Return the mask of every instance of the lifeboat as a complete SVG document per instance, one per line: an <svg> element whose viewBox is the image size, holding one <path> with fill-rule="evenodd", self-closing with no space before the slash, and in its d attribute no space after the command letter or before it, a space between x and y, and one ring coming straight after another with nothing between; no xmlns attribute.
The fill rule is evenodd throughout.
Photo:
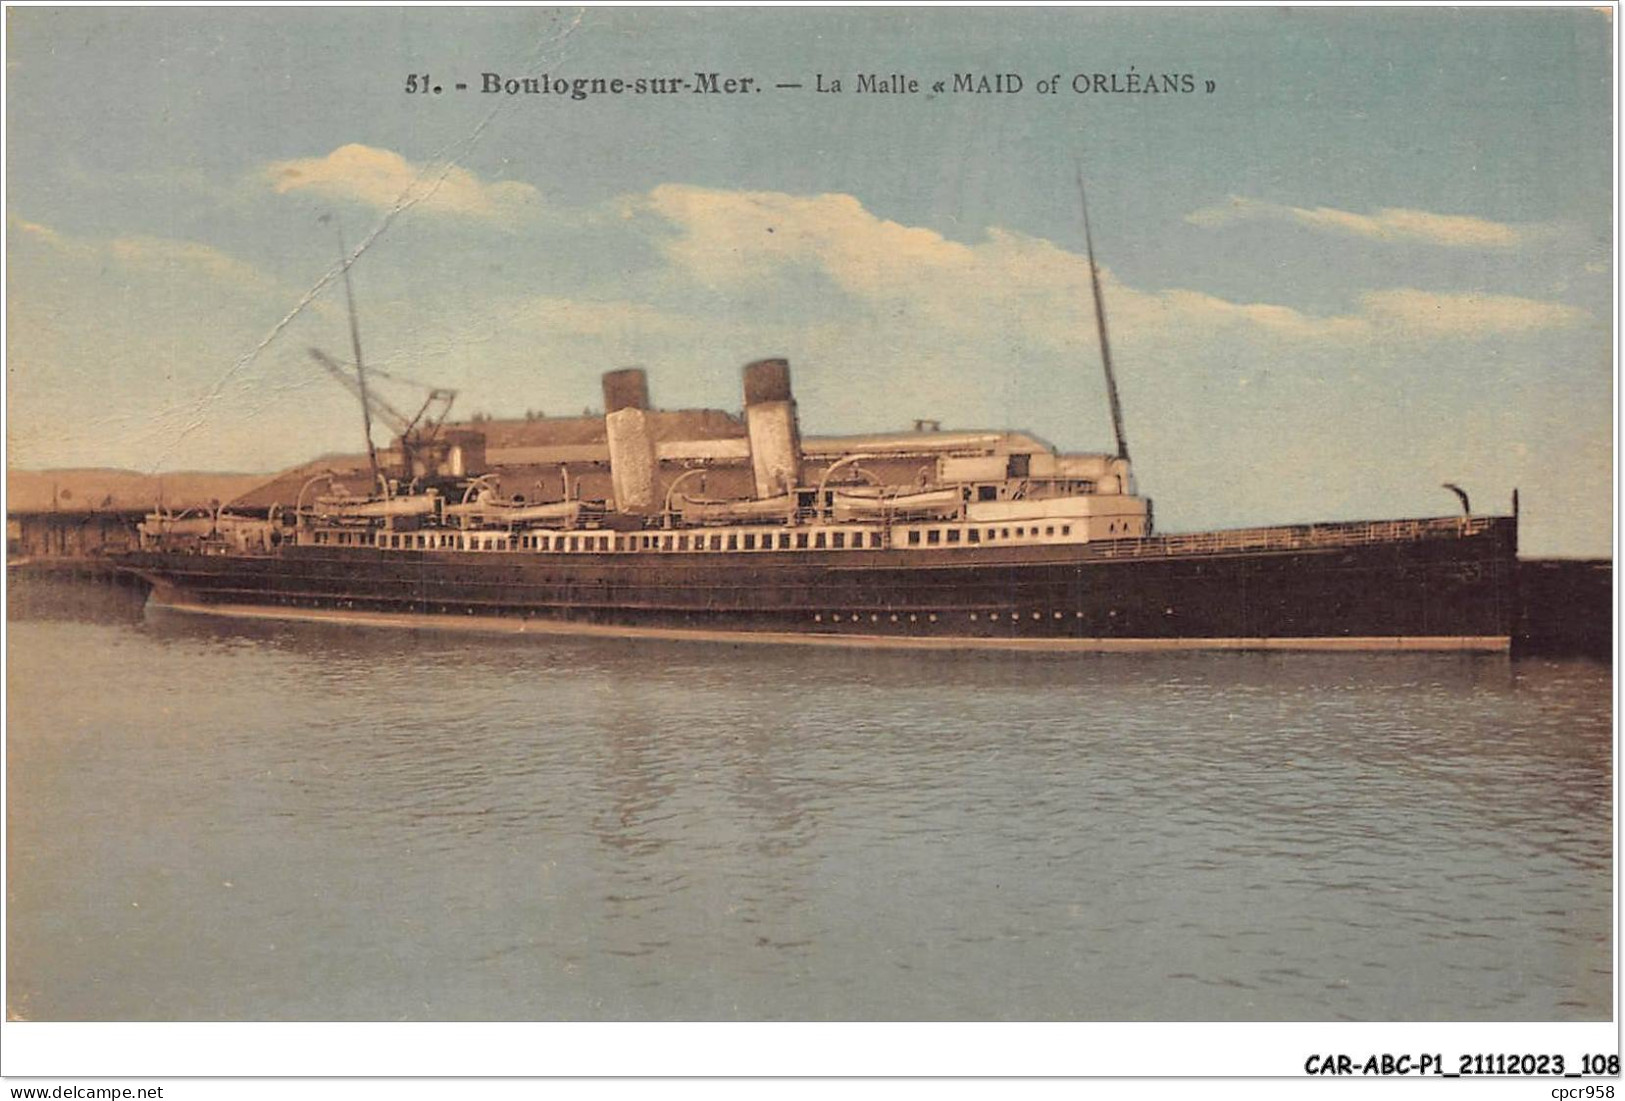
<svg viewBox="0 0 1625 1101"><path fill-rule="evenodd" d="M523 521L572 525L580 518L584 507L582 501L561 501L531 505L521 504L494 512L488 512L487 516L503 521Z"/></svg>
<svg viewBox="0 0 1625 1101"><path fill-rule="evenodd" d="M583 503L579 501L565 501L535 504L519 502L504 502L482 498L473 502L448 506L443 511L448 516L474 517L486 523L505 524L515 522L550 522L568 524L574 523L582 513Z"/></svg>
<svg viewBox="0 0 1625 1101"><path fill-rule="evenodd" d="M582 503L577 500L560 500L532 505L521 500L505 500L490 494L481 494L473 500L467 500L459 505L447 505L444 510L446 516L473 516L489 523L507 523L525 520L552 520L573 521L582 514Z"/></svg>
<svg viewBox="0 0 1625 1101"><path fill-rule="evenodd" d="M504 499L487 489L479 492L474 499L444 507L443 514L447 517L469 518L479 525L502 526L522 522L540 523L546 525L573 526L583 514L584 503L578 500L537 503L528 503L522 499Z"/></svg>
<svg viewBox="0 0 1625 1101"><path fill-rule="evenodd" d="M794 514L796 507L795 495L786 494L775 497L761 499L717 500L681 497L679 510L686 524L714 524L736 522L787 522Z"/></svg>
<svg viewBox="0 0 1625 1101"><path fill-rule="evenodd" d="M342 518L371 518L425 516L435 514L440 498L433 494L420 494L383 498L317 497L314 509L319 516Z"/></svg>
<svg viewBox="0 0 1625 1101"><path fill-rule="evenodd" d="M955 488L900 493L895 487L851 487L833 492L832 505L834 518L841 521L917 517L941 518L958 513L962 503L961 492Z"/></svg>

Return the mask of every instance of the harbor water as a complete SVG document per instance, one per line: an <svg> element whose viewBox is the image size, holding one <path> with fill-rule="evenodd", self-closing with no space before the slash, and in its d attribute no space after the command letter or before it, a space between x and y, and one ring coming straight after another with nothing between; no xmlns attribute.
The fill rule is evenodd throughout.
<svg viewBox="0 0 1625 1101"><path fill-rule="evenodd" d="M715 643L503 638L222 620L147 608L127 589L14 584L8 625L9 1014L29 1020L1607 1020L1611 1011L1611 672L1602 664L1434 654L1013 654L874 652Z"/></svg>

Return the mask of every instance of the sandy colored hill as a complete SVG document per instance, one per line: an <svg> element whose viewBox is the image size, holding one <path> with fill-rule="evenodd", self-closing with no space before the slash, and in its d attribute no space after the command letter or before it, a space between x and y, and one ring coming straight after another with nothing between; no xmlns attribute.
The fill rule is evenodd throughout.
<svg viewBox="0 0 1625 1101"><path fill-rule="evenodd" d="M37 511L79 511L151 509L161 498L166 507L177 509L206 506L212 501L229 501L271 479L271 474L252 474L183 472L154 475L119 469L68 469L39 471L7 470L7 514Z"/></svg>

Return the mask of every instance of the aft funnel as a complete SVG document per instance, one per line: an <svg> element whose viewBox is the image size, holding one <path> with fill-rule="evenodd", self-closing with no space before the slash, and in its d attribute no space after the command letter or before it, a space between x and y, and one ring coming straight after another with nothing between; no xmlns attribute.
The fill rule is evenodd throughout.
<svg viewBox="0 0 1625 1101"><path fill-rule="evenodd" d="M621 512L646 515L655 512L657 460L655 443L647 412L648 404L647 377L642 369L632 368L605 373L602 378L605 407L605 423L611 469L611 478L615 509Z"/></svg>
<svg viewBox="0 0 1625 1101"><path fill-rule="evenodd" d="M795 404L791 390L789 361L780 357L751 362L743 370L745 411L757 499L776 497L794 490L801 482L801 449Z"/></svg>

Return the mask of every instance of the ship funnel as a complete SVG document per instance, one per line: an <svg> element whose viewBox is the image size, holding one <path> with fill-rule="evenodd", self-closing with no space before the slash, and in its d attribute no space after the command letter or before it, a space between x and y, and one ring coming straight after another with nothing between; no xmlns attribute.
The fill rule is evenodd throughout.
<svg viewBox="0 0 1625 1101"><path fill-rule="evenodd" d="M655 443L648 415L648 393L646 373L641 369L633 368L609 372L602 376L606 432L610 459L613 502L617 511L636 514L649 514L655 511L657 460Z"/></svg>
<svg viewBox="0 0 1625 1101"><path fill-rule="evenodd" d="M646 410L650 407L646 372L638 367L608 372L602 376L602 384L606 414L628 408Z"/></svg>
<svg viewBox="0 0 1625 1101"><path fill-rule="evenodd" d="M775 357L746 364L743 372L745 412L757 499L776 497L794 490L801 483L801 449L795 405L791 390L789 361Z"/></svg>

